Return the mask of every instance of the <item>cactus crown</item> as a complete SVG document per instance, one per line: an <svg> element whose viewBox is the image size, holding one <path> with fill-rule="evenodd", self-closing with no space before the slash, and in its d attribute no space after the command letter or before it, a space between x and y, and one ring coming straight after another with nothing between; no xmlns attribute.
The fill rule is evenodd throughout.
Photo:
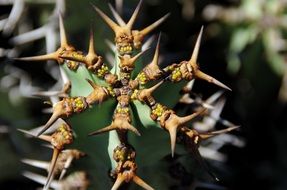
<svg viewBox="0 0 287 190"><path fill-rule="evenodd" d="M154 189L137 175L137 166L135 158L137 150L133 146L128 137L129 131L145 139L145 134L141 134L139 126L136 126L136 112L143 125L143 120L147 120L155 126L158 126L170 134L171 155L174 156L176 139L180 137L183 143L197 153L194 155L201 159L197 149L200 142L210 137L235 129L235 127L216 132L202 133L198 132L194 129L190 129L188 123L196 117L206 115L209 109L203 107L190 115L182 117L177 115L173 109L158 101L154 94L163 83L167 83L171 86L183 81L180 88L184 87L190 80L199 79L212 83L225 89L230 90L227 86L210 76L201 71L198 65L198 57L203 28L200 31L192 54L190 60L172 64L164 68L160 68L159 61L160 36L159 36L153 59L142 69L137 74L136 69L141 67L137 60L147 51L142 49L142 45L145 37L158 26L168 18L168 14L141 30L132 29L141 8L142 0L140 1L127 24L118 14L110 4L112 13L116 19L116 22L111 19L102 11L97 7L93 5L94 9L107 25L111 28L115 35L114 41L115 45L115 60L113 68L109 68L102 56L95 53L93 30L90 34L89 46L87 54L77 50L68 42L61 14L59 17L61 44L57 51L49 54L32 57L16 58L22 61L40 61L53 60L57 61L70 79L71 85L71 89L66 89L62 91L64 96L60 98L60 101L53 105L53 112L50 118L43 128L37 133L36 137L40 138L47 137L50 141L54 149L53 157L48 170L49 174L45 184L44 189L48 189L55 175L55 169L57 164L58 156L71 149L64 149L64 145L73 143L73 137L71 129L65 122L60 124L56 122L60 119L67 119L77 113L81 113L92 108L96 105L111 101L116 104L112 113L112 120L108 126L101 128L89 133L90 136L108 132L110 133L110 138L118 139L118 143L111 145L113 150L111 154L113 168L111 176L116 179L112 189L117 189L124 182L128 182L132 181L145 189ZM58 129L50 136L44 134L50 127L55 125ZM142 109L147 110L147 113L137 113ZM148 118L141 118L143 114L148 114ZM80 127L84 128L86 126L72 126L76 128ZM66 160L70 159L75 157L70 155ZM85 188L88 183L83 183Z"/></svg>

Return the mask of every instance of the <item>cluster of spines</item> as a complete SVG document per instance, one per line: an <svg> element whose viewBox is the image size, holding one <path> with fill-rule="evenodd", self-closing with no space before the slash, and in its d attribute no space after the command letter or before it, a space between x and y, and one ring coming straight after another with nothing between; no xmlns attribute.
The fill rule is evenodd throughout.
<svg viewBox="0 0 287 190"><path fill-rule="evenodd" d="M165 81L178 82L183 80L188 81L195 79L201 79L215 84L228 90L231 89L214 78L202 72L199 68L197 61L203 28L201 30L191 57L190 61L182 61L177 64L173 64L161 69L158 64L160 37L158 41L152 62L146 65L133 80L131 74L136 66L134 62L145 52L140 50L142 42L145 36L154 29L166 19L168 15L166 15L151 25L142 30L133 30L132 27L139 12L142 1L140 1L129 21L125 23L111 5L110 8L117 21L117 24L98 8L94 6L96 11L111 28L115 34L115 42L117 49L119 73L112 73L104 63L103 58L95 53L93 33L91 31L88 55L76 50L73 46L68 45L63 23L61 16L60 17L61 46L56 52L46 55L33 57L21 58L19 60L29 61L56 60L60 64L66 64L71 70L75 70L82 65L86 67L90 72L106 82L107 86L100 86L89 80L88 81L94 90L86 97L70 97L64 98L53 106L53 113L51 117L44 127L37 135L39 137L59 118L65 118L70 116L74 113L79 113L87 109L95 103L100 103L109 98L115 98L118 104L113 114L113 119L110 125L89 134L94 135L113 130L117 131L123 144L128 144L126 136L128 130L140 135L139 131L132 125L130 102L137 100L150 107L151 112L150 116L153 120L157 121L162 128L169 132L171 141L171 151L173 157L178 131L188 137L197 146L200 139L204 140L205 136L198 134L193 129L194 135L190 136L191 133L186 126L187 123L197 116L204 114L207 108L203 108L196 112L188 116L182 117L176 115L174 111L157 102L152 93ZM226 130L208 133L209 136L214 136L234 129L236 128L229 128ZM161 80L157 84L149 88L144 87L148 82ZM132 55L137 51L139 51L137 55ZM117 175L123 175L118 173Z"/></svg>
<svg viewBox="0 0 287 190"><path fill-rule="evenodd" d="M84 156L84 153L74 149L65 149L66 146L72 144L73 142L73 133L71 128L66 122L62 122L57 128L55 132L50 135L44 135L44 134L37 136L29 132L24 130L19 130L27 134L45 141L51 144L51 145L53 149L53 153L52 158L50 164L46 164L44 167L48 172L48 176L45 183L44 184L44 190L48 190L51 183L55 175L59 173L59 180L62 180L73 159L78 159L83 156ZM39 167L43 166L43 162L34 160L30 160L24 159L23 162L34 166ZM60 162L59 160L60 157Z"/></svg>
<svg viewBox="0 0 287 190"><path fill-rule="evenodd" d="M143 181L140 177L136 175L137 165L135 162L136 154L135 150L131 145L122 143L114 149L113 155L113 159L115 160L117 164L116 166L111 173L111 178L115 178L115 182L111 190L117 190L124 181L126 182L130 182L131 180L143 188L147 190L153 190L153 188Z"/></svg>

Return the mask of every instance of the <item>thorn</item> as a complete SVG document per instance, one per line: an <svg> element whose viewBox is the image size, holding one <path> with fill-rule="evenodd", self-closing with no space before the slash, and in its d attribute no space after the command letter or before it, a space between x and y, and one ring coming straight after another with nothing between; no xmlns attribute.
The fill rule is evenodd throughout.
<svg viewBox="0 0 287 190"><path fill-rule="evenodd" d="M70 90L71 91L72 86L71 81L66 81L68 82L65 82L62 88L61 93L63 94L67 94L65 95L69 94Z"/></svg>
<svg viewBox="0 0 287 190"><path fill-rule="evenodd" d="M63 19L61 14L59 12L59 23L60 33L61 47L66 47L68 46L66 34L64 25L63 23Z"/></svg>
<svg viewBox="0 0 287 190"><path fill-rule="evenodd" d="M50 118L40 131L38 133L36 136L38 137L39 136L52 126L53 124L54 123L64 114L62 109L62 105L60 104L63 102L58 102L55 106L52 116Z"/></svg>
<svg viewBox="0 0 287 190"><path fill-rule="evenodd" d="M118 13L110 3L108 3L110 10L111 10L114 17L120 26L122 27L126 26L126 24L119 14Z"/></svg>
<svg viewBox="0 0 287 190"><path fill-rule="evenodd" d="M142 51L150 48L150 46L153 42L155 38L155 35L150 36L143 44L142 47Z"/></svg>
<svg viewBox="0 0 287 190"><path fill-rule="evenodd" d="M35 92L31 94L32 96L39 97L48 97L55 96L59 96L60 93L61 95L61 91L38 91L40 92ZM49 102L49 105L51 105L51 102Z"/></svg>
<svg viewBox="0 0 287 190"><path fill-rule="evenodd" d="M29 135L33 137L37 137L37 136L30 132L26 130L20 129L16 129L21 132Z"/></svg>
<svg viewBox="0 0 287 190"><path fill-rule="evenodd" d="M89 44L89 48L87 57L91 56L95 57L96 55L94 45L94 36L93 31L94 30L90 29L90 33Z"/></svg>
<svg viewBox="0 0 287 190"><path fill-rule="evenodd" d="M160 32L157 43L156 48L153 59L151 63L153 65L157 65L158 67L159 59L159 50L160 44L161 34Z"/></svg>
<svg viewBox="0 0 287 190"><path fill-rule="evenodd" d="M46 181L46 177L30 172L26 171L25 170L22 174L22 175L31 180L40 184L44 185Z"/></svg>
<svg viewBox="0 0 287 190"><path fill-rule="evenodd" d="M130 59L131 63L133 63L143 54L148 50L150 49L148 48L140 52L136 55Z"/></svg>
<svg viewBox="0 0 287 190"><path fill-rule="evenodd" d="M206 74L199 70L195 70L195 74L196 78L198 78L206 81L210 83L212 83L227 90L232 91L230 88L216 79Z"/></svg>
<svg viewBox="0 0 287 190"><path fill-rule="evenodd" d="M28 131L21 129L16 129L19 131L29 135L33 137L38 138L45 141L50 142L51 142L52 137L47 135L41 135L39 136L35 135L32 133Z"/></svg>
<svg viewBox="0 0 287 190"><path fill-rule="evenodd" d="M232 126L234 127L229 127L229 128L216 131L215 131L204 133L199 134L200 138L204 140L210 138L221 134L226 133L239 128L241 126Z"/></svg>
<svg viewBox="0 0 287 190"><path fill-rule="evenodd" d="M135 10L130 19L126 25L126 27L130 29L131 31L133 24L134 24L139 12L142 2L142 0L140 0Z"/></svg>
<svg viewBox="0 0 287 190"><path fill-rule="evenodd" d="M221 134L223 133L232 131L241 127L242 126L234 126L230 127L226 129L216 131L212 132L211 133L216 135Z"/></svg>
<svg viewBox="0 0 287 190"><path fill-rule="evenodd" d="M167 119L162 127L169 132L170 136L171 144L171 150L172 158L174 155L176 140L177 130L184 124L188 122L195 117L200 114L207 109L203 109L199 111L188 116L182 117L180 117L173 113L171 113Z"/></svg>
<svg viewBox="0 0 287 190"><path fill-rule="evenodd" d="M123 175L119 174L118 174L117 178L111 190L116 190L120 187L124 180L125 180Z"/></svg>
<svg viewBox="0 0 287 190"><path fill-rule="evenodd" d="M220 94L222 94L223 93L218 93L223 91L218 91L217 93L214 94L205 101L205 103L213 104L213 109L209 111L203 119L203 121L196 124L195 123L195 127L196 129L200 128L204 128L203 132L204 131L207 131L213 128L216 124L216 122L217 122L221 123L221 119L220 115L222 111L225 104L225 98L222 98L218 100ZM236 126L234 125L230 125L232 126ZM230 126L226 126L226 127L230 127Z"/></svg>
<svg viewBox="0 0 287 190"><path fill-rule="evenodd" d="M145 28L140 31L140 33L144 36L145 36L157 27L169 17L170 13L169 13L165 15L161 18L152 24Z"/></svg>
<svg viewBox="0 0 287 190"><path fill-rule="evenodd" d="M217 118L214 120L216 120L223 125L228 127L232 126L236 126L236 125L227 120L221 118ZM239 125L238 127L240 127Z"/></svg>
<svg viewBox="0 0 287 190"><path fill-rule="evenodd" d="M214 109L214 106L211 105L201 101L200 103L204 108L212 110L210 109Z"/></svg>
<svg viewBox="0 0 287 190"><path fill-rule="evenodd" d="M220 181L219 180L215 175L210 169L206 162L205 162L200 154L199 150L198 149L194 143L192 142L190 149L191 147L191 151L197 161L201 166L201 167L205 169L210 176L216 181Z"/></svg>
<svg viewBox="0 0 287 190"><path fill-rule="evenodd" d="M119 126L112 124L108 126L98 130L89 134L88 135L88 136L92 136L107 132L111 131L112 130L129 130L133 132L139 136L141 136L141 135L137 129L128 123L124 123L123 125Z"/></svg>
<svg viewBox="0 0 287 190"><path fill-rule="evenodd" d="M119 32L121 29L119 25L118 25L113 21L103 12L97 7L96 6L92 4L92 5L95 10L101 17L109 26L114 32L115 33Z"/></svg>
<svg viewBox="0 0 287 190"><path fill-rule="evenodd" d="M116 47L109 39L105 39L105 42L108 46L112 52L116 51Z"/></svg>
<svg viewBox="0 0 287 190"><path fill-rule="evenodd" d="M179 101L181 103L187 104L191 104L196 101L193 100L195 99L190 98L190 95L188 93L184 93L186 94L183 94Z"/></svg>
<svg viewBox="0 0 287 190"><path fill-rule="evenodd" d="M180 125L182 125L190 121L207 110L206 108L202 108L202 109L190 115L183 117L179 117L179 120L178 118Z"/></svg>
<svg viewBox="0 0 287 190"><path fill-rule="evenodd" d="M87 78L86 77L86 81L90 84L93 89L97 89L100 87L98 85L91 80Z"/></svg>
<svg viewBox="0 0 287 190"><path fill-rule="evenodd" d="M55 132L58 128L58 126L64 123L66 123L63 119L59 118L56 122L53 123L51 127L47 130L46 129L45 134L50 134ZM37 127L28 131L32 132L34 134L36 134L42 129L44 125Z"/></svg>
<svg viewBox="0 0 287 190"><path fill-rule="evenodd" d="M203 30L203 26L202 26L196 42L192 55L191 60L190 58L189 62L194 70L196 71L198 68L197 60L198 58L199 50L202 37Z"/></svg>
<svg viewBox="0 0 287 190"><path fill-rule="evenodd" d="M139 136L141 136L140 132L133 126L130 124L126 126L122 129L126 129L129 130L133 132Z"/></svg>
<svg viewBox="0 0 287 190"><path fill-rule="evenodd" d="M44 185L46 181L46 177L27 171L25 171L21 174L25 177L29 179L42 185ZM53 189L60 189L62 187L59 182L55 181L52 181L51 185L49 186Z"/></svg>
<svg viewBox="0 0 287 190"><path fill-rule="evenodd" d="M190 80L186 85L184 88L184 92L188 93L191 92L192 88L193 88L194 82L196 80Z"/></svg>
<svg viewBox="0 0 287 190"><path fill-rule="evenodd" d="M217 99L223 95L223 91L221 90L217 92L210 96L205 102L207 104L213 104Z"/></svg>
<svg viewBox="0 0 287 190"><path fill-rule="evenodd" d="M134 183L138 184L138 185L147 190L155 190L145 182L139 177L136 175L134 175L133 179Z"/></svg>
<svg viewBox="0 0 287 190"><path fill-rule="evenodd" d="M49 166L49 163L44 161L35 160L29 159L21 159L21 162L25 163L25 164L33 166L37 168L45 169L47 170Z"/></svg>
<svg viewBox="0 0 287 190"><path fill-rule="evenodd" d="M162 80L153 86L147 89L146 89L149 95L150 94L151 95L164 81L165 80Z"/></svg>
<svg viewBox="0 0 287 190"><path fill-rule="evenodd" d="M51 182L52 182L54 176L54 172L56 164L60 151L61 150L55 149L54 149L52 158L50 167L49 168L49 173L47 179L47 180L43 189L44 190L48 190Z"/></svg>
<svg viewBox="0 0 287 190"><path fill-rule="evenodd" d="M122 55L118 55L118 57L121 61L125 59L124 58Z"/></svg>
<svg viewBox="0 0 287 190"><path fill-rule="evenodd" d="M53 103L50 101L45 101L42 103L48 105L53 106ZM48 109L50 109L49 107Z"/></svg>
<svg viewBox="0 0 287 190"><path fill-rule="evenodd" d="M107 132L113 130L117 129L118 128L113 125L109 125L109 126L103 128L95 131L93 132L88 134L88 136L92 136Z"/></svg>
<svg viewBox="0 0 287 190"><path fill-rule="evenodd" d="M191 66L193 70L195 77L200 79L205 80L209 82L214 84L223 88L231 91L231 89L219 81L212 77L206 74L199 70L199 66L198 66L197 62L199 51L201 41L202 37L203 30L203 26L202 26L196 42L191 58L189 61L189 63Z"/></svg>
<svg viewBox="0 0 287 190"><path fill-rule="evenodd" d="M73 157L71 156L69 157L68 158L65 163L63 170L62 170L60 175L59 180L62 180L66 173L68 168L69 168L73 160Z"/></svg>
<svg viewBox="0 0 287 190"><path fill-rule="evenodd" d="M180 90L184 93L183 94L179 101L181 103L188 104L192 104L192 103L197 101L195 100L194 99L190 97L190 93L193 87L194 83L195 80L191 80ZM205 108L209 108L211 107L207 107ZM205 107L205 105L202 106Z"/></svg>
<svg viewBox="0 0 287 190"><path fill-rule="evenodd" d="M50 143L51 143L52 139L52 137L47 135L41 135L37 137L40 139L46 141Z"/></svg>
<svg viewBox="0 0 287 190"><path fill-rule="evenodd" d="M170 135L171 147L171 153L173 159L174 156L175 148L176 144L177 130L177 126L172 126L169 128L168 129Z"/></svg>
<svg viewBox="0 0 287 190"><path fill-rule="evenodd" d="M36 56L26 57L18 58L14 58L15 60L24 61L42 61L53 60L57 60L58 58L58 54L55 52L52 53L43 55Z"/></svg>
<svg viewBox="0 0 287 190"><path fill-rule="evenodd" d="M54 149L54 147L50 144L42 144L43 147L48 147L46 148Z"/></svg>
<svg viewBox="0 0 287 190"><path fill-rule="evenodd" d="M115 0L115 4L116 10L119 14L120 15L122 15L123 9L123 0Z"/></svg>
<svg viewBox="0 0 287 190"><path fill-rule="evenodd" d="M159 82L153 86L152 87L140 90L137 97L139 101L143 102L148 101L148 102L151 101L155 101L153 100L154 98L152 97L152 93L165 81L163 80Z"/></svg>

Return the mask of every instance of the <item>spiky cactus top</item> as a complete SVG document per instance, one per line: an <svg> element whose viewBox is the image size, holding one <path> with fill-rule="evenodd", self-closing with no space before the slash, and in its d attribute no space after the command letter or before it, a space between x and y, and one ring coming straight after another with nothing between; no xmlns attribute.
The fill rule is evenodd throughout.
<svg viewBox="0 0 287 190"><path fill-rule="evenodd" d="M176 140L177 136L180 136L188 147L192 148L193 152L200 158L197 148L201 140L235 129L235 127L220 131L207 133L202 134L188 127L187 123L197 116L205 114L207 109L203 107L193 114L183 117L178 116L172 109L158 102L153 94L160 85L165 82L176 83L183 81L190 81L194 79L202 79L229 90L229 88L214 78L202 72L199 68L197 61L203 28L200 32L193 52L190 60L172 64L164 68L160 68L158 64L160 37L159 38L154 55L153 60L137 73L134 71L140 66L136 64L137 59L145 52L141 50L144 37L153 30L166 19L168 15L166 15L151 25L141 30L134 30L133 25L138 15L142 1L140 1L129 21L125 23L111 5L110 7L117 23L112 20L98 8L94 6L96 11L114 32L116 50L115 52L116 60L112 69L107 66L103 58L95 52L93 34L91 31L88 54L78 51L68 43L61 15L59 20L60 26L61 46L56 52L45 55L32 57L18 58L18 60L27 61L37 61L56 60L65 70L68 76L75 76L79 70L84 71L88 73L89 78L82 78L79 75L76 80L85 80L89 83L93 90L88 94L84 94L80 96L73 96L81 91L79 86L75 80L71 78L71 92L65 91L69 95L64 97L60 101L53 105L53 114L45 125L36 136L43 139L50 141L55 150L52 160L47 181L44 189L48 189L52 177L59 152L63 149L64 144L72 143L72 136L69 126L63 123L51 137L42 134L55 123L60 118L64 119L69 117L76 113L80 113L91 108L95 104L100 104L109 99L115 99L117 103L110 125L90 133L89 135L94 135L115 130L119 141L118 146L114 148L113 156L114 164L112 175L115 179L115 183L112 189L117 189L121 185L123 181L127 182L132 181L145 189L153 189L136 174L137 166L135 162L136 151L130 143L129 144L127 133L131 131L138 135L141 135L136 126L133 126L133 113L132 106L136 101L135 107L143 105L147 106L150 111L150 119L158 123L160 127L169 133L171 146L171 154L174 155ZM157 84L151 86L152 82Z"/></svg>

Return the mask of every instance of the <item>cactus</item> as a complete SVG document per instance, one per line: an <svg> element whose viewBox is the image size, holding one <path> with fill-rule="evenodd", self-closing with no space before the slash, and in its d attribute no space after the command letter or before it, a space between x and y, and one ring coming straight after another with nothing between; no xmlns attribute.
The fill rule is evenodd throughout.
<svg viewBox="0 0 287 190"><path fill-rule="evenodd" d="M141 0L127 23L123 20L114 8L110 6L116 22L111 19L95 5L93 5L96 12L111 29L114 33L114 51L115 57L113 67L110 68L102 56L97 54L94 45L93 31L91 30L88 50L87 54L77 50L69 43L61 14L59 14L60 38L60 47L54 52L48 54L31 57L14 58L19 61L35 62L53 60L57 62L68 78L62 90L52 95L58 97L59 101L53 103L51 116L44 126L34 131L21 131L29 135L49 142L54 150L50 165L45 167L48 172L47 180L41 176L27 172L23 174L29 178L37 178L39 182L43 184L45 190L52 188L56 189L67 181L69 177L64 178L67 168L59 163L61 155L74 149L66 149L66 145L87 153L89 158L88 165L93 177L92 182L100 189L110 188L116 190L125 183L133 182L145 189L160 189L156 184L151 184L141 176L140 168L157 162L170 153L173 158L176 152L175 146L177 141L184 145L215 180L219 180L208 168L206 163L202 159L198 149L200 142L211 137L234 130L238 126L231 126L223 130L208 132L202 132L190 127L189 122L199 117L203 117L209 113L210 106L204 103L200 104L192 114L185 116L181 116L172 109L179 100L185 102L179 93L180 89L186 90L186 94L190 92L189 82L195 79L204 80L227 90L232 90L219 81L200 70L198 63L198 57L203 30L203 26L200 31L190 60L184 60L178 63L171 64L163 68L159 67L160 34L153 58L149 64L139 58L148 50L143 48L144 38L167 18L168 14L141 30L135 30L133 26L139 13L142 2ZM111 167L110 177L113 178L114 183L110 186L107 179L100 181L103 170L107 170ZM33 162L26 159L22 161L31 165L38 165ZM64 165L70 166L71 161L67 157ZM87 188L88 182L82 184L81 189ZM153 147L156 151L152 153L148 147ZM59 182L53 180L59 174ZM50 93L37 93L42 96ZM76 133L75 139L72 130Z"/></svg>

